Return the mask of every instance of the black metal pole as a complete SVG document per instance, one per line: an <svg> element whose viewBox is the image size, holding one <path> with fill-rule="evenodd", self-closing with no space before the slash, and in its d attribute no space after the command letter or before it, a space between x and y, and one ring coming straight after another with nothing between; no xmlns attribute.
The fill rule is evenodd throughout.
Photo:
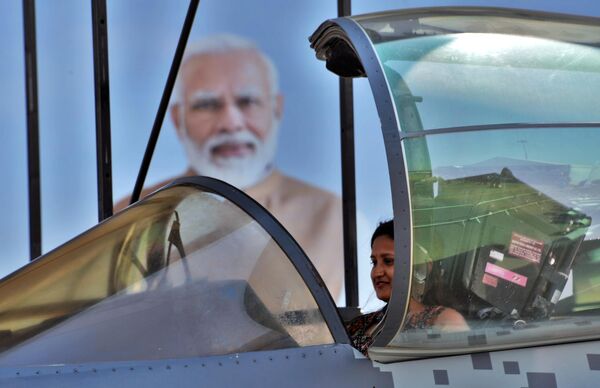
<svg viewBox="0 0 600 388"><path fill-rule="evenodd" d="M95 92L96 132L97 176L98 198L98 220L102 221L112 215L113 201L112 196L111 143L109 77L108 44L106 0L92 0L92 19L93 41Z"/></svg>
<svg viewBox="0 0 600 388"><path fill-rule="evenodd" d="M41 255L41 207L39 133L38 95L37 84L37 60L35 14L35 0L23 0L24 37L25 61L26 96L27 126L28 175L30 254L30 261Z"/></svg>
<svg viewBox="0 0 600 388"><path fill-rule="evenodd" d="M157 113L138 175L132 194L130 203L134 203L139 199L159 135L168 106L169 101L187 42L199 3L199 0L191 0L189 6L171 67L168 76L165 88L163 92Z"/></svg>
<svg viewBox="0 0 600 388"><path fill-rule="evenodd" d="M345 282L346 307L357 307L359 302L358 287L357 248L356 215L355 157L354 138L353 95L353 87L352 78L339 77L340 105L341 145L342 179L343 232L344 236ZM338 0L338 17L351 15L351 0Z"/></svg>

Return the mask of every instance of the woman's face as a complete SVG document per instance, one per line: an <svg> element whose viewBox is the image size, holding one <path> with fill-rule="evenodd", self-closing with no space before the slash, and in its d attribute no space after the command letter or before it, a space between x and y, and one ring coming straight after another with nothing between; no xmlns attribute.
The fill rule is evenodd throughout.
<svg viewBox="0 0 600 388"><path fill-rule="evenodd" d="M394 240L387 236L378 236L373 242L371 256L372 267L371 274L372 283L378 298L383 301L388 302L391 296L394 265Z"/></svg>

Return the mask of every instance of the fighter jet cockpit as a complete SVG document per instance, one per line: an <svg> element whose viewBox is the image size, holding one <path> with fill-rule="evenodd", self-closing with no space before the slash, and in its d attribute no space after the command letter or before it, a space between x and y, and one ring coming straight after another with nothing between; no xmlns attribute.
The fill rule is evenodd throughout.
<svg viewBox="0 0 600 388"><path fill-rule="evenodd" d="M346 324L359 313L356 256L356 211L350 203L357 193L351 179L343 179L344 263L334 275L344 281L346 306L337 306L315 261L286 225L243 190L218 179L189 174L170 183L120 211L70 241L33 261L0 281L0 367L55 366L85 365L87 376L94 376L98 364L108 372L107 362L122 362L120 371L154 371L151 361L170 360L162 372L174 366L194 372L187 380L226 381L239 385L252 377L250 386L259 386L264 370L293 386L367 386L406 385L406 374L414 373L417 386L449 385L449 369L454 368L453 382L471 382L471 369L496 372L486 375L495 387L516 376L526 378L531 388L542 387L551 372L525 372L544 363L532 359L548 351L550 362L574 363L568 354L587 355L590 370L600 370L600 354L596 354L600 327L600 117L597 94L600 89L600 27L597 19L531 11L477 7L447 7L405 10L326 20L310 35L309 44L328 71L342 78L340 85L366 76L378 114L377 131L368 135L383 137L393 212L391 290L373 331L369 349L352 348ZM455 331L434 324L410 325L415 304L453 312L462 322ZM344 178L354 174L354 159L342 159ZM563 366L572 382L584 374ZM317 201L302 201L302 212ZM234 154L233 146L226 144L218 147ZM292 213L292 221L303 218L301 212ZM23 371L34 378L35 369ZM590 382L587 375L576 381ZM178 49L180 62L184 43Z"/></svg>
<svg viewBox="0 0 600 388"><path fill-rule="evenodd" d="M369 354L376 359L389 361L426 354L437 355L468 348L508 347L518 343L547 343L569 337L587 337L598 330L597 271L590 263L597 261L599 201L598 179L600 160L594 148L600 138L596 123L600 120L593 95L600 85L598 25L540 15L528 19L499 10L453 9L443 11L423 9L409 12L392 12L326 22L310 38L318 58L326 61L328 69L345 77L368 77L377 106L386 148L394 205L396 263L393 292L384 326ZM432 303L454 308L467 320L470 330L460 333L445 333L434 328L419 330L402 330L408 314L408 299L425 297Z"/></svg>

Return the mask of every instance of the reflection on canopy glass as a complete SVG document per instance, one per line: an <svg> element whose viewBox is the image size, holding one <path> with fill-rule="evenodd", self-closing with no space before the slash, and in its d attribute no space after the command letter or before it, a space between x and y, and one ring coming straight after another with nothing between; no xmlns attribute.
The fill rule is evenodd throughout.
<svg viewBox="0 0 600 388"><path fill-rule="evenodd" d="M600 49L590 44L597 43L599 27L504 17L481 17L453 16L406 19L392 14L358 19L373 41L393 98L401 131L410 191L413 238L413 295L419 279L424 304L452 307L468 320L470 331L448 334L435 329L398 331L390 344L408 357L414 357L416 348L432 354L478 347L503 347L593 336L600 327L600 237L600 157L596 149L600 141L600 127L591 123L600 121L596 95L600 87Z"/></svg>
<svg viewBox="0 0 600 388"><path fill-rule="evenodd" d="M245 212L223 197L188 186L177 186L156 194L146 201L114 217L21 270L0 285L1 365L73 363L110 360L157 359L211 355L332 343L333 339L312 295L286 255L265 230Z"/></svg>
<svg viewBox="0 0 600 388"><path fill-rule="evenodd" d="M425 17L418 20L419 24L415 26L414 20L395 20L391 17L362 21L363 26L376 42L376 49L382 64L398 110L398 116L404 132L423 130L410 118L409 101L415 101L424 129L507 123L600 122L600 112L596 106L597 91L600 87L600 51L589 43L597 43L600 27L553 22L539 22L529 19L490 17ZM411 34L411 39L402 39Z"/></svg>
<svg viewBox="0 0 600 388"><path fill-rule="evenodd" d="M417 152L426 144L431 153L429 170L413 162L408 164L412 208L414 241L427 251L428 257L415 256L413 266L419 266L427 259L430 268L427 278L424 303L452 306L467 319L472 330L464 336L455 333L427 343L425 347L447 347L462 348L474 345L506 345L521 341L560 339L570 336L592 335L600 325L597 315L600 308L600 272L598 251L600 240L597 225L600 214L600 157L595 153L581 153L569 156L564 149L564 143L584 150L587 143L600 144L600 131L596 128L538 128L532 129L481 131L430 135L425 138L405 139L404 144L407 155ZM392 344L413 343L425 333L405 332L398 335ZM474 335L483 335L484 342L473 344ZM588 326L576 325L586 314ZM523 331L522 326L535 329Z"/></svg>

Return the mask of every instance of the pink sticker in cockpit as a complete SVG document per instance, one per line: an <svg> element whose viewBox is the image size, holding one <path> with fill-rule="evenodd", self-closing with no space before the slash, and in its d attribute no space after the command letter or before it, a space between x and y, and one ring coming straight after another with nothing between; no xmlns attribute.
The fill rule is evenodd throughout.
<svg viewBox="0 0 600 388"><path fill-rule="evenodd" d="M518 285L522 287L526 287L527 281L527 277L514 272L494 264L488 262L485 268L485 272Z"/></svg>
<svg viewBox="0 0 600 388"><path fill-rule="evenodd" d="M496 288L498 284L498 278L497 278L486 273L487 274L484 274L482 279L482 283L492 287Z"/></svg>

